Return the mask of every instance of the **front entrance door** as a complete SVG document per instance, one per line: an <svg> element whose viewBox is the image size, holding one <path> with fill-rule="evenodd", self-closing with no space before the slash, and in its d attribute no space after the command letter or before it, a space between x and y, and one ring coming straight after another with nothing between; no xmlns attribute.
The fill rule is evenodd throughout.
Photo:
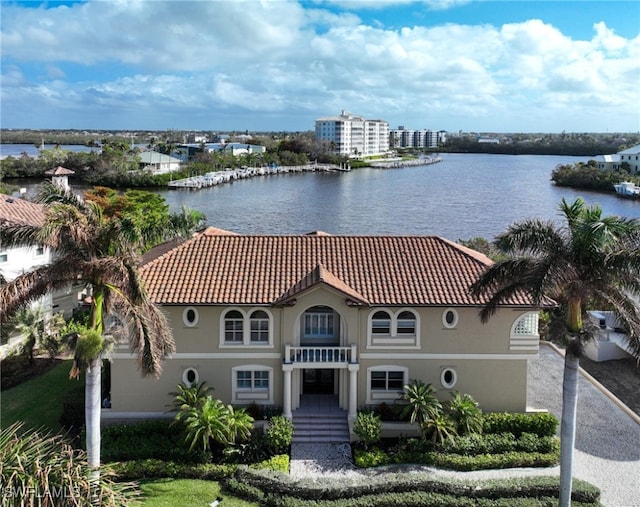
<svg viewBox="0 0 640 507"><path fill-rule="evenodd" d="M334 369L303 369L303 394L334 394Z"/></svg>

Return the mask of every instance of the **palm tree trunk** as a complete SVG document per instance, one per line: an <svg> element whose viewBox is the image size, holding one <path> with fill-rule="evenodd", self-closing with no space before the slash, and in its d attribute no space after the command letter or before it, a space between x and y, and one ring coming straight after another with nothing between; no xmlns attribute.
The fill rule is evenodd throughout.
<svg viewBox="0 0 640 507"><path fill-rule="evenodd" d="M561 423L560 482L559 507L569 507L571 502L571 498L573 471L573 459L575 442L576 424L576 413L578 393L578 382L579 356L574 354L569 347L565 355L563 382L563 405Z"/></svg>
<svg viewBox="0 0 640 507"><path fill-rule="evenodd" d="M92 468L98 468L100 465L100 447L101 437L100 426L101 404L101 359L97 358L90 361L86 371L85 405L86 442L88 462Z"/></svg>
<svg viewBox="0 0 640 507"><path fill-rule="evenodd" d="M85 414L87 458L88 464L91 470L89 480L90 483L91 505L98 507L100 503L100 458L101 436L100 422L101 410L101 359L97 358L90 361L86 371L85 400Z"/></svg>

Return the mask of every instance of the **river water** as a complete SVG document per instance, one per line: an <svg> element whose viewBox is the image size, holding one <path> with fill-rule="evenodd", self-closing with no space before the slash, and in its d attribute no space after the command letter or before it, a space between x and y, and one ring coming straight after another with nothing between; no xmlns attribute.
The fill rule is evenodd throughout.
<svg viewBox="0 0 640 507"><path fill-rule="evenodd" d="M220 186L197 190L166 190L160 192L175 211L185 206L204 212L210 225L243 234L283 234L304 233L319 230L334 234L379 235L439 235L454 241L479 236L492 239L513 222L527 218L558 219L558 204L563 197L570 201L581 195L588 204L601 204L604 213L640 218L640 202L621 199L614 195L556 187L550 180L550 174L556 165L589 160L584 157L571 157L526 155L442 154L442 162L431 165L398 169L360 169L345 173L303 173L256 177Z"/></svg>
<svg viewBox="0 0 640 507"><path fill-rule="evenodd" d="M350 172L312 173L295 173L255 177L201 190L159 190L174 212L184 206L204 212L209 225L243 234L301 234L319 230L332 234L369 235L438 235L454 241L479 236L492 239L515 221L527 218L558 220L558 204L563 197L571 201L580 195L590 204L601 204L604 213L640 218L640 202L618 198L614 193L601 193L557 187L550 180L550 173L557 165L587 161L588 157L525 155L441 154L442 162L430 165L397 169L357 169Z"/></svg>

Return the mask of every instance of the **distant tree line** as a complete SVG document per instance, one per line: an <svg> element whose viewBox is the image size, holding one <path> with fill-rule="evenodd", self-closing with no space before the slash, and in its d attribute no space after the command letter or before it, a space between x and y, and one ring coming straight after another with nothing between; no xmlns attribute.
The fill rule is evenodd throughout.
<svg viewBox="0 0 640 507"><path fill-rule="evenodd" d="M640 136L634 135L628 135L622 139L616 135L611 137L594 135L574 136L550 135L537 138L512 138L498 143L478 142L477 137L450 137L444 145L438 148L441 152L458 153L476 153L522 155L593 156L616 153L624 148L640 142Z"/></svg>

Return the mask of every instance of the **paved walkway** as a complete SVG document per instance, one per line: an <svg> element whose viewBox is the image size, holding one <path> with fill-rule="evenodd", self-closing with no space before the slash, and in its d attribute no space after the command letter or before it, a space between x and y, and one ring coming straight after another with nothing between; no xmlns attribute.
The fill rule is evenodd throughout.
<svg viewBox="0 0 640 507"><path fill-rule="evenodd" d="M640 507L640 425L622 410L585 377L579 379L578 424L574 462L574 477L588 481L602 490L601 502L605 507ZM291 465L290 473L292 477L320 481L330 478L343 478L349 482L363 480L387 472L397 472L399 467L386 467L382 469L358 470L351 462L348 448L343 444L299 444L292 446ZM550 347L541 346L539 359L530 362L528 401L531 408L546 409L561 419L563 358ZM421 466L405 466L400 469L409 473L423 473L439 477L453 477L471 480L491 478L542 475L559 476L559 467L461 472L447 471Z"/></svg>

